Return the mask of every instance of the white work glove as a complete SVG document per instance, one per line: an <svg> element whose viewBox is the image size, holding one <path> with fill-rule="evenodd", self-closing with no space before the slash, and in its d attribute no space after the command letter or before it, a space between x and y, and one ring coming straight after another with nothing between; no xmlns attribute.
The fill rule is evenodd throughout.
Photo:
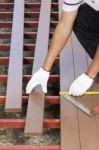
<svg viewBox="0 0 99 150"><path fill-rule="evenodd" d="M50 72L46 71L42 68L41 68L35 73L34 74L28 83L26 88L26 92L27 94L31 93L31 92L37 85L41 85L42 89L43 92L46 93L47 93L47 84L49 77Z"/></svg>
<svg viewBox="0 0 99 150"><path fill-rule="evenodd" d="M76 96L80 96L84 94L91 86L94 80L95 79L93 79L86 74L84 73L78 77L72 84L70 87L69 92L70 95Z"/></svg>

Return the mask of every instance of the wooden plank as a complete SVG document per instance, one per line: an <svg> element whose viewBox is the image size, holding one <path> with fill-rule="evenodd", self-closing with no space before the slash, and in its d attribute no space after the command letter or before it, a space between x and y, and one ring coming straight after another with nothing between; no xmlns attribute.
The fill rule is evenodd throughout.
<svg viewBox="0 0 99 150"><path fill-rule="evenodd" d="M42 0L40 14L38 29L36 44L35 50L34 61L32 74L40 68L43 63L44 57L46 56L48 47L49 33L50 18L51 4L51 0L48 1ZM45 102L44 98L44 94L40 89L36 89L29 95L29 99L27 111L26 121L25 130L25 134L31 134L35 135L42 134L43 128L43 124L44 106L44 102ZM46 26L43 24L46 23Z"/></svg>
<svg viewBox="0 0 99 150"><path fill-rule="evenodd" d="M99 74L95 80L94 85L93 83L92 90L95 91L99 91ZM93 95L93 108L98 106L99 108L99 96L97 95ZM99 134L99 112L96 116L96 121L97 131L98 136Z"/></svg>
<svg viewBox="0 0 99 150"><path fill-rule="evenodd" d="M77 113L77 108L76 108L70 103L61 97L60 103L61 105L60 107L61 111L61 150L80 150L79 132L78 122ZM69 40L65 46L60 56L60 90L66 90L68 91L70 86L74 79L74 75L73 60L72 45L71 41L71 37L70 36ZM59 5L60 3L59 9L60 7L60 13L61 11L62 2L63 1L59 0Z"/></svg>
<svg viewBox="0 0 99 150"><path fill-rule="evenodd" d="M66 99L61 98L61 102L60 100L61 106L61 149L64 150L68 149L73 150L80 150L79 132L78 122L77 113L77 108L75 108L72 104L65 100ZM70 86L74 79L73 64L73 58L72 53L71 40L69 39L70 40L66 45L65 49L64 50L60 56L60 90L66 90L68 91Z"/></svg>
<svg viewBox="0 0 99 150"><path fill-rule="evenodd" d="M57 75L51 75L49 81L50 83L54 83L59 81L59 76ZM6 83L7 81L7 77L9 76L5 75L0 75L0 83ZM23 75L23 82L26 83L27 83L28 79L29 81L31 77L31 75Z"/></svg>
<svg viewBox="0 0 99 150"><path fill-rule="evenodd" d="M39 144L41 145L37 145L33 144L35 145L0 145L0 149L5 150L60 150L60 145L49 145L41 144L43 145Z"/></svg>
<svg viewBox="0 0 99 150"><path fill-rule="evenodd" d="M55 105L59 105L60 104L60 100L59 96L45 96L45 102L46 104ZM0 96L0 104L5 104L5 98L7 97L3 96ZM22 96L22 103L27 103L28 101L28 96Z"/></svg>
<svg viewBox="0 0 99 150"><path fill-rule="evenodd" d="M0 119L0 128L24 128L25 124L25 119ZM60 126L60 120L58 119L44 119L43 122L43 126L46 128L54 128L52 129L56 128L59 128Z"/></svg>
<svg viewBox="0 0 99 150"><path fill-rule="evenodd" d="M78 110L79 125L80 133L81 149L82 150L93 150L95 147L95 150L98 150L99 148L99 140L96 124L96 118L94 117L90 117L83 113L82 111ZM73 33L72 38L73 51L74 59L75 76L76 79L80 74L81 74L86 71L88 66L87 61L86 53L85 51L80 44L74 34ZM89 96L85 96L87 95L80 97L78 97L79 101L85 105L90 108L92 108L93 104L92 103L93 100L91 95ZM90 88L89 90L91 90Z"/></svg>
<svg viewBox="0 0 99 150"><path fill-rule="evenodd" d="M92 86L92 90L95 91L99 91L99 72L97 76L98 77L96 77L94 82ZM97 95L93 95L93 100L92 105L93 103L93 108L99 106L99 96ZM97 132L99 136L99 112L96 116L96 120ZM89 66L92 60L87 54L88 64Z"/></svg>
<svg viewBox="0 0 99 150"><path fill-rule="evenodd" d="M16 0L15 0L14 7L13 25L12 30L11 44L10 51L10 56L9 65L8 76L7 87L6 98L5 111L20 111L22 107L22 75L23 57L23 44L24 26L24 0L21 0L20 3Z"/></svg>

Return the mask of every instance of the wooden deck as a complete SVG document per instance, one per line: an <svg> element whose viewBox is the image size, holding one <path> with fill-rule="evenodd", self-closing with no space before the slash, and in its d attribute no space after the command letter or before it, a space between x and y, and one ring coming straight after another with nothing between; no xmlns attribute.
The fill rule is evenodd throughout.
<svg viewBox="0 0 99 150"><path fill-rule="evenodd" d="M66 146L71 150L93 150L94 148L98 150L99 146L99 138L98 134L99 122L99 115L97 114L96 116L92 117L87 116L87 115L78 109L70 103L64 99L62 97L61 100L61 142L62 142L61 146L63 150L65 150ZM69 40L60 57L60 70L61 70L60 74L61 90L68 90L70 85L76 77L77 78L81 73L85 72L88 66L88 62L91 61L89 57L78 41L73 32L72 35ZM78 97L77 100L81 103L89 108L92 108L96 106L99 106L99 100L98 102L99 96L88 96L84 95L86 96ZM98 91L99 85L99 80L97 79L96 78L96 82L93 84L92 89L88 89L94 91ZM63 69L66 68L66 70ZM65 80L65 84L64 82Z"/></svg>
<svg viewBox="0 0 99 150"><path fill-rule="evenodd" d="M25 134L37 135L42 133L43 128L54 128L52 129L60 128L61 135L61 139L60 144L54 145L37 144L37 145L9 145L0 146L0 149L5 150L19 150L17 149L24 150L95 150L99 150L99 114L93 117L88 116L63 98L58 96L59 94L55 95L51 95L48 90L48 95L44 95L40 89L40 94L37 90L28 96L24 95L20 95L18 99L20 103L20 96L23 103L28 103L27 115L25 120L21 118L19 119L9 118L0 119L0 128L25 128ZM23 64L32 64L33 66L31 75L29 74L24 75L21 74L22 66L20 66L20 72L18 76L20 77L19 84L21 88L22 88L21 81L26 84L29 80L34 72L39 68L43 61L42 57L45 57L49 43L48 41L52 38L53 32L48 29L53 28L57 25L58 21L53 21L50 16L51 14L55 19L61 14L62 4L62 0L57 0L51 4L51 1L49 0L49 2L42 0L41 3L25 3L25 8L40 8L40 12L31 12L25 11L25 17L35 17L35 18L39 17L39 21L24 21L25 28L33 29L33 31L28 31L24 33L24 38L28 38L33 39L37 34L36 42L30 44L24 43L24 51L33 51L35 57L23 57ZM77 39L73 32L62 52L58 58L56 59L55 64L59 64L60 74L55 75L51 73L48 85L51 83L53 84L60 81L60 90L68 90L72 82L81 74L86 71L87 67L92 61L87 54ZM47 104L53 105L56 104L60 105L60 118L56 119L55 118L51 119L44 119L44 108ZM92 108L95 106L99 106L99 95L89 96L76 97L78 98L76 99L86 106ZM5 65L11 64L13 69L14 63L10 63L11 57L0 57L0 65ZM11 28L13 21L0 21L0 28ZM4 32L0 33L0 38L5 39L10 39L12 34L14 31L10 32ZM89 90L96 91L99 89L99 77L97 77L91 89ZM4 7L5 8L13 8L15 3L0 3L0 8ZM4 16L12 18L14 14L11 12L0 12L0 18L4 17ZM7 83L7 78L12 77L6 74L4 75L0 75L0 83ZM10 48L10 44L0 44L0 50L4 51L8 51ZM4 96L0 96L0 104L5 104L6 99L6 95L2 95ZM22 34L23 36L23 29L22 27L23 23L23 19L20 25L21 27L20 37L23 41ZM19 57L19 60L22 61L22 42L21 44L20 50L21 52L21 57ZM52 8L56 8L58 5L59 7L58 11L52 11ZM47 37L42 43L42 36ZM13 95L11 89L7 94ZM46 25L44 28L43 23L43 22L47 21ZM24 20L23 10L21 15ZM19 89L19 95L23 89ZM14 106L10 108L10 111L14 109ZM17 36L12 39L15 40ZM8 104L11 104L9 100ZM43 53L41 52L43 48ZM16 24L12 25L15 26Z"/></svg>
<svg viewBox="0 0 99 150"><path fill-rule="evenodd" d="M99 149L99 137L98 130L99 126L98 122L99 118L99 115L92 117L92 118L88 116L82 112L70 103L64 99L62 97L61 99L61 149L64 150L68 149L71 150L88 150ZM60 82L61 86L60 89L64 91L65 90L67 90L68 91L71 84L78 76L84 72L85 72L92 60L89 57L77 39L74 33L72 33L71 38L70 36L69 40L60 56ZM77 98L81 103L89 108L92 108L96 106L99 106L99 96L85 96L87 95L80 97ZM99 80L96 79L96 82L95 82L90 90L94 91L98 91L99 87Z"/></svg>

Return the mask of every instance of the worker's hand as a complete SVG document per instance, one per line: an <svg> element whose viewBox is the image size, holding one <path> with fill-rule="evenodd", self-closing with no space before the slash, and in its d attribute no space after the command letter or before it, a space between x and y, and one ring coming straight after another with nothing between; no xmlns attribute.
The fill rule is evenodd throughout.
<svg viewBox="0 0 99 150"><path fill-rule="evenodd" d="M37 85L41 85L42 89L43 92L46 93L47 93L47 84L49 77L50 72L46 71L42 68L41 68L35 73L34 74L28 83L26 88L26 92L27 94L31 93L31 92Z"/></svg>
<svg viewBox="0 0 99 150"><path fill-rule="evenodd" d="M84 94L91 86L94 80L95 79L90 78L87 74L84 73L78 77L72 84L70 87L69 92L70 95L76 96L80 96Z"/></svg>

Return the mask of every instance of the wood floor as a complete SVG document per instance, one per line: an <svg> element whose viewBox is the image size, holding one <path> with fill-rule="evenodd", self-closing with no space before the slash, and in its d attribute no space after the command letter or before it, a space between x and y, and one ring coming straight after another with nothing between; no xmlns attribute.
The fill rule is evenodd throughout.
<svg viewBox="0 0 99 150"><path fill-rule="evenodd" d="M91 117L87 116L87 115L78 109L70 103L65 100L66 99L61 98L61 145L62 150L98 150L99 148L99 114L95 115L97 116ZM60 76L61 90L69 90L69 87L74 80L75 79L81 74L86 71L86 70L88 66L91 62L92 61L87 54L83 48L80 44L73 32L72 35L69 40L64 49L60 57ZM99 96L94 95L94 96L89 95L85 95L81 97L78 97L77 99L78 101L89 108L94 108L95 106L99 106ZM99 91L99 78L98 75L91 89L88 90L90 91Z"/></svg>
<svg viewBox="0 0 99 150"><path fill-rule="evenodd" d="M60 119L49 119L47 120L43 118L45 101L48 97L46 96L40 91L40 94L33 91L29 96L29 99L27 96L28 106L26 119L18 119L20 120L15 119L9 120L11 119L0 119L0 128L25 128L25 134L42 134L43 127L52 128L60 128L61 134L61 142L60 140L61 145L56 145L52 146L46 145L43 146L39 144L36 146L23 147L21 148L17 146L9 147L5 146L5 147L0 146L2 150L7 148L11 150L14 149L20 149L43 150L60 150L58 149L65 150L99 150L99 114L95 115L94 117L90 117L78 109L70 103L64 99L65 98L60 97ZM74 33L72 34L60 55L59 60L60 76L57 77L60 81L60 91L64 90L68 91L71 84L79 75L85 72L92 60L89 57L77 39ZM57 21L50 21L51 5L51 0L42 0L41 3L36 4L29 3L25 4L25 6L32 7L37 7L41 5L40 12L32 14L29 12L26 14L35 15L40 14L40 18L39 23L37 34L37 38L35 46L35 53L34 58L32 58L33 62L33 66L32 73L38 70L43 62L43 59L47 53L48 46L49 42L49 35L50 33L49 28L49 24L56 27ZM20 46L20 40L17 46L21 53L21 58L18 51L17 58L17 64L19 71L14 71L13 66L14 62L9 63L9 70L11 70L11 77L10 74L8 75L12 81L12 72L13 74L14 78L16 73L20 73L16 76L21 78L16 78L18 87L16 87L14 98L17 98L19 100L18 107L14 101L14 105L9 108L7 105L6 110L12 109L11 111L16 109L20 110L22 106L21 105L21 101L20 97L22 97L22 63L23 51L22 53L24 43L23 42L23 35L24 13L24 0L20 0L23 1L20 3L22 6L21 14L22 18L18 14L18 20L22 19L21 20L20 24L15 24L15 21L13 26L20 25L21 29L21 33L18 29L19 34L18 35L22 41ZM86 96L85 95L81 97L77 97L78 101L89 108L94 108L95 106L99 106L99 95L90 96L92 95ZM99 91L99 77L98 75L90 91ZM56 7L59 3L59 15L61 14L62 4L63 0L58 0L56 4L54 1L53 6ZM25 22L25 26L33 28L33 27L37 28L37 22ZM13 30L13 41L12 46L14 46L15 41L16 43L17 34L16 30ZM0 22L0 27L6 27L7 25L11 26L12 22L8 22L4 23ZM13 86L11 86L7 93L9 97L11 92L12 97L14 93L12 92ZM55 96L51 95L53 96L49 96L50 100L50 103L54 103ZM15 4L1 4L0 7L5 6L12 6ZM33 49L33 44L24 46ZM13 99L10 99L11 103L8 100L8 104L12 104ZM58 14L58 12L52 12L54 16ZM13 54L14 58L16 53L16 48ZM52 78L56 81L57 76ZM14 85L14 81L12 84L8 82L9 85ZM0 45L6 49L7 45L5 46ZM31 35L31 33L25 33L25 34ZM57 95L58 99L59 103L59 95ZM9 58L13 61L12 57ZM15 14L17 14L18 8L17 10ZM15 2L17 5L17 0ZM4 35L2 33L1 37ZM46 25L43 23L46 22ZM10 12L10 16L12 15ZM29 79L27 75L28 81ZM3 77L3 79L7 79ZM18 93L17 95L16 90ZM4 105L4 98L3 103ZM2 101L2 96L1 99Z"/></svg>

